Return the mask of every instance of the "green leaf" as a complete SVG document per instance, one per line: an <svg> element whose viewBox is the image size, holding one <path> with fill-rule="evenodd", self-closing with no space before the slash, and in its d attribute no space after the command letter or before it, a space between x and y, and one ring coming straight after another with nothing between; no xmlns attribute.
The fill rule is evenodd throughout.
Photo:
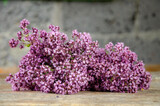
<svg viewBox="0 0 160 106"><path fill-rule="evenodd" d="M75 59L73 58L75 57L71 57L71 60Z"/></svg>
<svg viewBox="0 0 160 106"><path fill-rule="evenodd" d="M25 36L28 37L30 35L28 34Z"/></svg>
<svg viewBox="0 0 160 106"><path fill-rule="evenodd" d="M110 54L109 53L106 49L106 54Z"/></svg>
<svg viewBox="0 0 160 106"><path fill-rule="evenodd" d="M26 44L27 47L30 47L31 44Z"/></svg>
<svg viewBox="0 0 160 106"><path fill-rule="evenodd" d="M110 80L112 83L113 78L112 76Z"/></svg>
<svg viewBox="0 0 160 106"><path fill-rule="evenodd" d="M64 70L65 69L68 67L64 66Z"/></svg>
<svg viewBox="0 0 160 106"><path fill-rule="evenodd" d="M89 55L89 58L91 58L91 55Z"/></svg>
<svg viewBox="0 0 160 106"><path fill-rule="evenodd" d="M54 58L50 57L50 61L51 60Z"/></svg>
<svg viewBox="0 0 160 106"><path fill-rule="evenodd" d="M71 51L69 51L69 54L72 55Z"/></svg>
<svg viewBox="0 0 160 106"><path fill-rule="evenodd" d="M22 42L25 42L25 40L21 39Z"/></svg>
<svg viewBox="0 0 160 106"><path fill-rule="evenodd" d="M53 72L54 70L55 69L51 69L49 70Z"/></svg>

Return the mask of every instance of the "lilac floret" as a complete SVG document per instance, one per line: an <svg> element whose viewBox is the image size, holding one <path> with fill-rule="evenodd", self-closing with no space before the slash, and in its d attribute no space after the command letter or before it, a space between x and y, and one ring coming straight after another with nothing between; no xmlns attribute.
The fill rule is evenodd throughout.
<svg viewBox="0 0 160 106"><path fill-rule="evenodd" d="M17 34L18 40L20 40L21 42L22 36L22 32L20 30Z"/></svg>
<svg viewBox="0 0 160 106"><path fill-rule="evenodd" d="M24 19L20 22L20 26L18 26L22 29L26 28L30 23L28 20Z"/></svg>
<svg viewBox="0 0 160 106"><path fill-rule="evenodd" d="M19 40L16 40L12 38L9 42L10 47L13 48L17 47L18 43L19 45Z"/></svg>

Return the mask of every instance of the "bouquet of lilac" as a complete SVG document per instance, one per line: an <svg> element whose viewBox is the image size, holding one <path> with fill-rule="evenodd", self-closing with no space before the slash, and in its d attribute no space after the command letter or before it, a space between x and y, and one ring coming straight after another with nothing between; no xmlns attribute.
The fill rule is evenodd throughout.
<svg viewBox="0 0 160 106"><path fill-rule="evenodd" d="M22 30L17 33L18 40L12 39L9 42L12 49L18 46L22 50L25 46L30 48L29 52L21 59L19 66L19 72L13 75L10 74L5 80L12 85L12 89L16 91L23 90L27 90L40 91L48 93L67 94L73 94L78 92L87 90L96 91L126 92L130 93L134 93L140 90L149 88L151 80L151 74L145 71L144 64L143 62L138 60L137 55L122 43L118 43L115 45L111 42L106 45L105 48L100 48L97 41L92 41L90 34L85 32L83 33L74 30L72 36L73 40L68 40L67 35L59 31L61 29L57 26L51 25L49 26L50 32L46 32L45 30L39 30L33 27L31 31L27 27L30 23L28 20L24 19L20 22L20 27Z"/></svg>

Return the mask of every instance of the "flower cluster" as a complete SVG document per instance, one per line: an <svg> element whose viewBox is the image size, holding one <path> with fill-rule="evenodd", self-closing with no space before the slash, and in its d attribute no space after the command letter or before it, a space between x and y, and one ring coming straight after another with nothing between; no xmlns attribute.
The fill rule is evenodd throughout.
<svg viewBox="0 0 160 106"><path fill-rule="evenodd" d="M125 47L123 43L118 43L114 46L111 42L104 47L106 48L100 48L97 41L92 41L90 34L85 32L83 33L79 32L76 30L73 31L72 38L74 40L68 40L67 35L61 32L59 26L49 25L50 32L46 32L45 30L39 30L33 27L30 31L27 27L30 23L28 20L25 19L20 22L20 27L22 30L17 33L18 40L12 39L8 42L12 48L19 46L22 50L25 46L30 48L29 52L21 59L19 66L19 72L13 75L10 74L6 79L7 82L11 83L12 89L17 91L22 90L27 90L40 91L48 93L67 94L72 94L76 93L80 91L89 90L103 91L120 92L125 92L134 93L138 90L144 89L148 89L151 81L151 74L145 71L144 65L142 61L138 61L137 55L133 52L127 47Z"/></svg>
<svg viewBox="0 0 160 106"><path fill-rule="evenodd" d="M122 92L134 93L138 90L144 89L148 89L151 81L151 77L150 73L146 72L142 61L138 61L136 53L133 52L129 50L129 47L124 47L124 44L122 43L118 43L115 45L114 46L111 42L104 47L106 48L101 48L97 49L95 59L97 61L89 64L92 64L92 68L89 72L93 80L90 82L92 86L90 89L94 90L103 91Z"/></svg>

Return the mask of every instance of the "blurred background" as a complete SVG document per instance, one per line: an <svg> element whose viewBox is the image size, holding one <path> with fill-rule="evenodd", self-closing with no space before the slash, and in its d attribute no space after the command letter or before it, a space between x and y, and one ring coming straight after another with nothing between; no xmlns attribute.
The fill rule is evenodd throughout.
<svg viewBox="0 0 160 106"><path fill-rule="evenodd" d="M61 31L66 33L71 37L71 31L75 29L79 31L85 32L89 32L94 40L98 40L101 47L102 47L109 42L117 43L115 42L124 42L126 46L129 46L131 50L137 53L140 60L143 60L145 64L149 65L160 64L160 0L55 0L57 1L49 0L21 0L17 1L11 0L1 0L0 3L0 73L13 73L17 71L19 62L22 56L26 54L28 50L27 48L23 50L9 48L8 42L12 37L16 37L16 34L19 29L19 23L22 19L26 18L30 21L32 26L42 29L48 30L49 24L57 25L61 27Z"/></svg>

